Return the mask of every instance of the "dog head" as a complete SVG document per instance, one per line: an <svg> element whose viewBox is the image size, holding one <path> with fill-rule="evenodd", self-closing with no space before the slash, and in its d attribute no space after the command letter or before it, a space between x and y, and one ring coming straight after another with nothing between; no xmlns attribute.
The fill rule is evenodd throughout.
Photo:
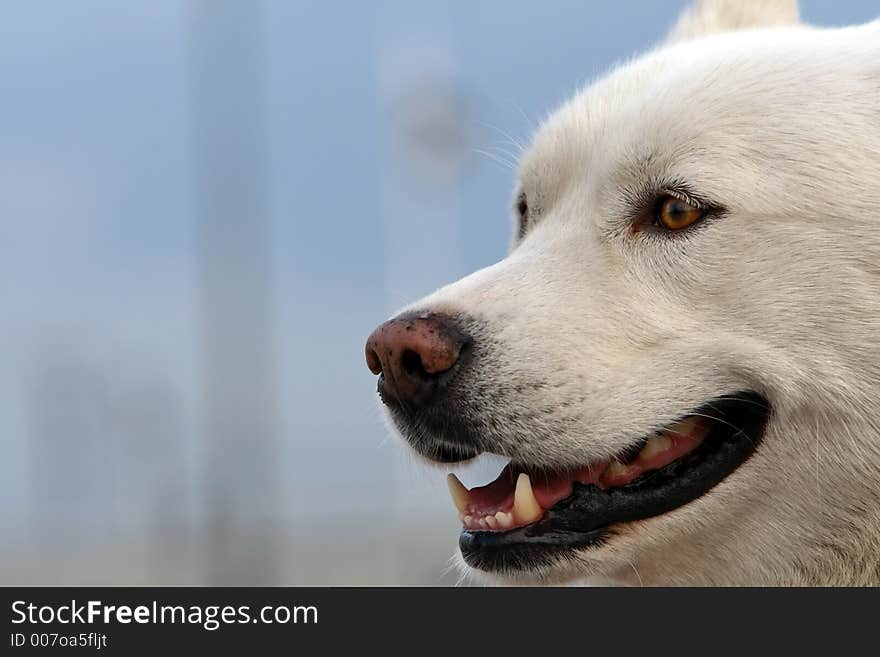
<svg viewBox="0 0 880 657"><path fill-rule="evenodd" d="M543 124L521 161L514 196L515 237L508 257L426 297L377 329L367 342L367 357L392 423L415 450L430 460L454 462L486 452L509 457L510 464L494 483L468 491L452 478L449 483L464 525L460 542L463 560L474 571L530 582L592 577L643 583L795 583L875 581L880 530L880 147L880 23L828 31L798 24L795 3L706 1L685 12L661 47L615 70L574 97Z"/></svg>

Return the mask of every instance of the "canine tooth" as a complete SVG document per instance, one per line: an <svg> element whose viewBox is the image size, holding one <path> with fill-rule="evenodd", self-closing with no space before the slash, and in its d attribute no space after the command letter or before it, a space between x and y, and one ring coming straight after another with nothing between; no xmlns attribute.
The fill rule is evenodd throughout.
<svg viewBox="0 0 880 657"><path fill-rule="evenodd" d="M469 499L469 491L460 481L455 474L451 473L447 477L447 483L454 505L460 513L464 512Z"/></svg>
<svg viewBox="0 0 880 657"><path fill-rule="evenodd" d="M500 529L508 529L512 528L513 524L513 514L500 511L495 514L495 518L497 522Z"/></svg>
<svg viewBox="0 0 880 657"><path fill-rule="evenodd" d="M649 459L672 447L672 441L667 435L655 435L648 439L645 445L639 453L639 458Z"/></svg>
<svg viewBox="0 0 880 657"><path fill-rule="evenodd" d="M525 473L520 473L516 483L513 514L518 522L527 524L536 521L543 513L543 509L537 501L534 495L529 476Z"/></svg>
<svg viewBox="0 0 880 657"><path fill-rule="evenodd" d="M605 470L604 475L605 476L614 478L626 475L628 471L628 467L625 465L617 461L612 461Z"/></svg>
<svg viewBox="0 0 880 657"><path fill-rule="evenodd" d="M486 516L485 519L486 523L490 529L494 529L493 530L498 528L498 524L497 519L493 516Z"/></svg>
<svg viewBox="0 0 880 657"><path fill-rule="evenodd" d="M691 416L674 424L667 429L664 434L674 437L687 437L694 431L700 420L699 416Z"/></svg>

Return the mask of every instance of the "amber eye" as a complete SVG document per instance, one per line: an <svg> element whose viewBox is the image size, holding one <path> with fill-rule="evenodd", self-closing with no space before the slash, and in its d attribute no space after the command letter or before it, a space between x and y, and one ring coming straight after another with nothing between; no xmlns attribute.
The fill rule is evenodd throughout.
<svg viewBox="0 0 880 657"><path fill-rule="evenodd" d="M660 202L657 208L656 215L656 223L664 228L668 230L675 231L686 228L702 218L704 211L678 198L670 196L665 196Z"/></svg>

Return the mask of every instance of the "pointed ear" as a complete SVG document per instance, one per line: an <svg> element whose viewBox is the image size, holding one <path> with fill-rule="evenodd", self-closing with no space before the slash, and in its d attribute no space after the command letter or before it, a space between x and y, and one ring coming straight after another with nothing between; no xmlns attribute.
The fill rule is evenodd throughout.
<svg viewBox="0 0 880 657"><path fill-rule="evenodd" d="M753 28L795 24L799 22L797 0L698 0L682 14L667 37L667 42L672 43L717 33Z"/></svg>

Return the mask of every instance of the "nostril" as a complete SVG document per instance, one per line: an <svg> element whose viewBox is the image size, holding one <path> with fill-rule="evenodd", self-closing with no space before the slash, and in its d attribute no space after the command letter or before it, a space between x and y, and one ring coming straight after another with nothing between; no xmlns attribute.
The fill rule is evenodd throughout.
<svg viewBox="0 0 880 657"><path fill-rule="evenodd" d="M381 360L375 350L368 346L366 350L366 359L369 370L375 375L381 374L383 370Z"/></svg>
<svg viewBox="0 0 880 657"><path fill-rule="evenodd" d="M416 351L409 349L405 349L402 355L402 359L401 364L404 371L407 375L415 378L424 379L431 378L432 375L426 371L421 357Z"/></svg>

